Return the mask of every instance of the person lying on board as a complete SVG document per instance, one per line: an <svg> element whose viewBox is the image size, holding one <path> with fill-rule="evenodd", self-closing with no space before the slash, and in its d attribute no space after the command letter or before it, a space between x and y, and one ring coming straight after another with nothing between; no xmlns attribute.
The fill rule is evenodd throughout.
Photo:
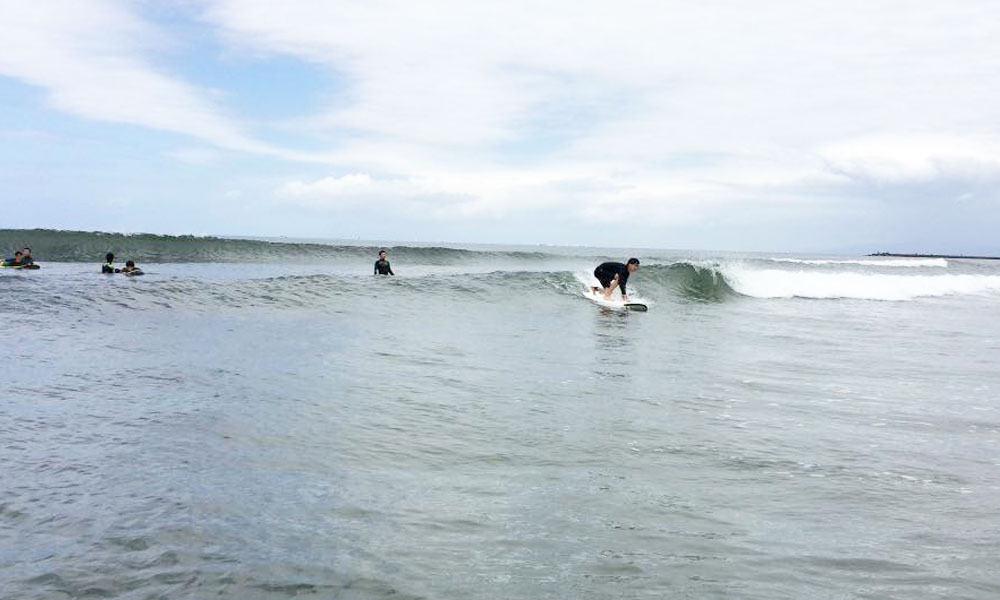
<svg viewBox="0 0 1000 600"><path fill-rule="evenodd" d="M122 271L114 266L114 253L108 252L105 257L106 261L104 265L102 265L102 273L108 274L121 272Z"/></svg>
<svg viewBox="0 0 1000 600"><path fill-rule="evenodd" d="M374 274L381 275L395 275L391 268L389 261L386 260L386 250L380 250L378 254L379 258L375 263L374 268Z"/></svg>
<svg viewBox="0 0 1000 600"><path fill-rule="evenodd" d="M15 251L13 258L6 258L3 262L3 266L8 267L18 267L24 265L23 260L23 254L19 251Z"/></svg>
<svg viewBox="0 0 1000 600"><path fill-rule="evenodd" d="M120 272L126 275L142 275L143 271L137 267L135 265L134 261L128 259L124 268L122 268Z"/></svg>
<svg viewBox="0 0 1000 600"><path fill-rule="evenodd" d="M629 299L626 286L630 274L638 270L640 265L639 259L635 258L629 258L626 264L615 262L606 262L601 264L594 270L594 275L603 287L603 291L596 287L592 288L594 293L602 291L604 299L608 300L616 287L620 287L622 298L626 303Z"/></svg>

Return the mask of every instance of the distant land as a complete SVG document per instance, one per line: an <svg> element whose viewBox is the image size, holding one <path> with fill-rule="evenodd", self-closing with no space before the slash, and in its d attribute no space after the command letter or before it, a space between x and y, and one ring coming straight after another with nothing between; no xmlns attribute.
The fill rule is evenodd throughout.
<svg viewBox="0 0 1000 600"><path fill-rule="evenodd" d="M896 253L881 252L869 254L869 256L888 257L922 258L966 259L987 260L1000 260L1000 257L994 256L957 255L929 254L920 254L912 253L908 254L904 253Z"/></svg>

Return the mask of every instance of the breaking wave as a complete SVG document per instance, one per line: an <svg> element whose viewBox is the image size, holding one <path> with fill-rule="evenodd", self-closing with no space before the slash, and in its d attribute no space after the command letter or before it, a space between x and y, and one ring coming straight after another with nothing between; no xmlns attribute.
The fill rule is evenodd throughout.
<svg viewBox="0 0 1000 600"><path fill-rule="evenodd" d="M325 274L280 276L268 278L216 281L195 277L160 277L150 274L138 281L87 274L59 282L30 275L5 274L2 278L8 300L0 309L1 314L29 302L38 312L96 308L133 309L181 308L198 311L225 308L305 308L336 311L345 303L364 298L374 301L386 294L417 298L433 297L443 301L493 303L513 297L536 297L541 293L576 297L592 283L590 273L566 271L497 271L482 273L442 273L390 278ZM1000 275L955 274L923 275L764 269L738 264L700 265L684 262L646 266L628 282L631 294L648 301L721 302L739 298L774 299L786 298L903 301L925 297L1000 294Z"/></svg>
<svg viewBox="0 0 1000 600"><path fill-rule="evenodd" d="M909 268L932 267L948 267L948 261L942 258L916 259L806 259L784 258L768 258L767 260L773 262L812 265L855 265L879 267L898 267Z"/></svg>
<svg viewBox="0 0 1000 600"><path fill-rule="evenodd" d="M646 266L630 280L630 286L654 292L657 297L665 292L669 295L695 301L721 301L738 296L765 299L790 298L819 299L849 299L891 301L902 301L920 298L960 295L984 295L1000 293L1000 275L966 274L896 274L844 269L838 270L815 269L810 267L796 269L764 268L738 261L703 263L685 262Z"/></svg>
<svg viewBox="0 0 1000 600"><path fill-rule="evenodd" d="M1000 275L955 274L923 275L871 273L843 271L827 272L801 270L763 269L741 266L727 266L722 269L725 279L735 292L745 296L768 299L773 298L855 299L894 301L910 300L922 297L934 297L954 295L982 295L1000 292Z"/></svg>
<svg viewBox="0 0 1000 600"><path fill-rule="evenodd" d="M295 261L299 274L218 281L195 275L158 275L151 269L141 281L125 282L71 268L57 276L46 269L31 274L5 273L0 278L10 296L0 311L12 310L22 301L50 308L109 306L138 309L187 307L195 310L222 307L307 307L336 309L344 296L402 294L412 296L438 296L445 300L496 302L512 296L552 293L580 298L578 293L594 283L591 273L577 268L603 259L579 255L526 251L407 246L391 247L394 264L430 266L420 273L387 279L338 272L336 268L369 263L379 247L141 234L136 235L38 230L0 230L0 248L30 245L39 261L100 263L106 251L144 263L242 262L270 264ZM705 260L644 259L643 268L629 280L629 291L650 301L723 302L741 298L772 299L786 298L903 301L927 297L1000 294L1000 276L992 266L952 264L943 259L804 259L779 257ZM323 274L309 274L310 263L330 262Z"/></svg>

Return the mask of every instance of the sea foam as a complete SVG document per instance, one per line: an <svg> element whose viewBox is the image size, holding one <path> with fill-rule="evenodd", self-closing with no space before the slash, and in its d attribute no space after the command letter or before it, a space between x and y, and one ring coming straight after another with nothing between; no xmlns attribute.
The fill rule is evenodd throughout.
<svg viewBox="0 0 1000 600"><path fill-rule="evenodd" d="M910 300L914 298L955 295L982 295L1000 292L1000 276L964 274L926 275L905 275L874 273L797 271L774 269L759 269L732 265L719 268L733 290L739 294L760 298L846 298L897 301Z"/></svg>

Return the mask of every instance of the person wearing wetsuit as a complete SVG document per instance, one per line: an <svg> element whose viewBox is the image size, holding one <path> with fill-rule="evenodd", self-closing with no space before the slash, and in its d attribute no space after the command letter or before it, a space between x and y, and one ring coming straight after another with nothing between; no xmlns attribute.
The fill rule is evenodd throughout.
<svg viewBox="0 0 1000 600"><path fill-rule="evenodd" d="M391 268L389 261L386 260L386 250L382 250L378 254L379 258L374 265L374 274L381 275L395 275Z"/></svg>
<svg viewBox="0 0 1000 600"><path fill-rule="evenodd" d="M10 267L18 267L23 266L22 258L23 254L19 251L15 251L13 258L8 258L3 260L3 266Z"/></svg>
<svg viewBox="0 0 1000 600"><path fill-rule="evenodd" d="M106 254L106 263L102 267L102 273L108 274L119 273L120 269L114 267L114 254L110 252Z"/></svg>
<svg viewBox="0 0 1000 600"><path fill-rule="evenodd" d="M623 300L628 300L626 284L630 274L639 269L639 260L636 258L630 258L626 264L615 262L605 262L598 266L594 271L594 275L600 283L603 288L603 294L605 299L609 299L616 286L620 287ZM594 290L595 294L599 290L595 286Z"/></svg>
<svg viewBox="0 0 1000 600"><path fill-rule="evenodd" d="M143 271L137 267L135 265L134 261L128 260L126 263L125 267L120 270L121 273L127 275L142 275Z"/></svg>
<svg viewBox="0 0 1000 600"><path fill-rule="evenodd" d="M22 252L21 263L26 266L29 265L34 265L34 260L31 254L31 248L25 247Z"/></svg>

